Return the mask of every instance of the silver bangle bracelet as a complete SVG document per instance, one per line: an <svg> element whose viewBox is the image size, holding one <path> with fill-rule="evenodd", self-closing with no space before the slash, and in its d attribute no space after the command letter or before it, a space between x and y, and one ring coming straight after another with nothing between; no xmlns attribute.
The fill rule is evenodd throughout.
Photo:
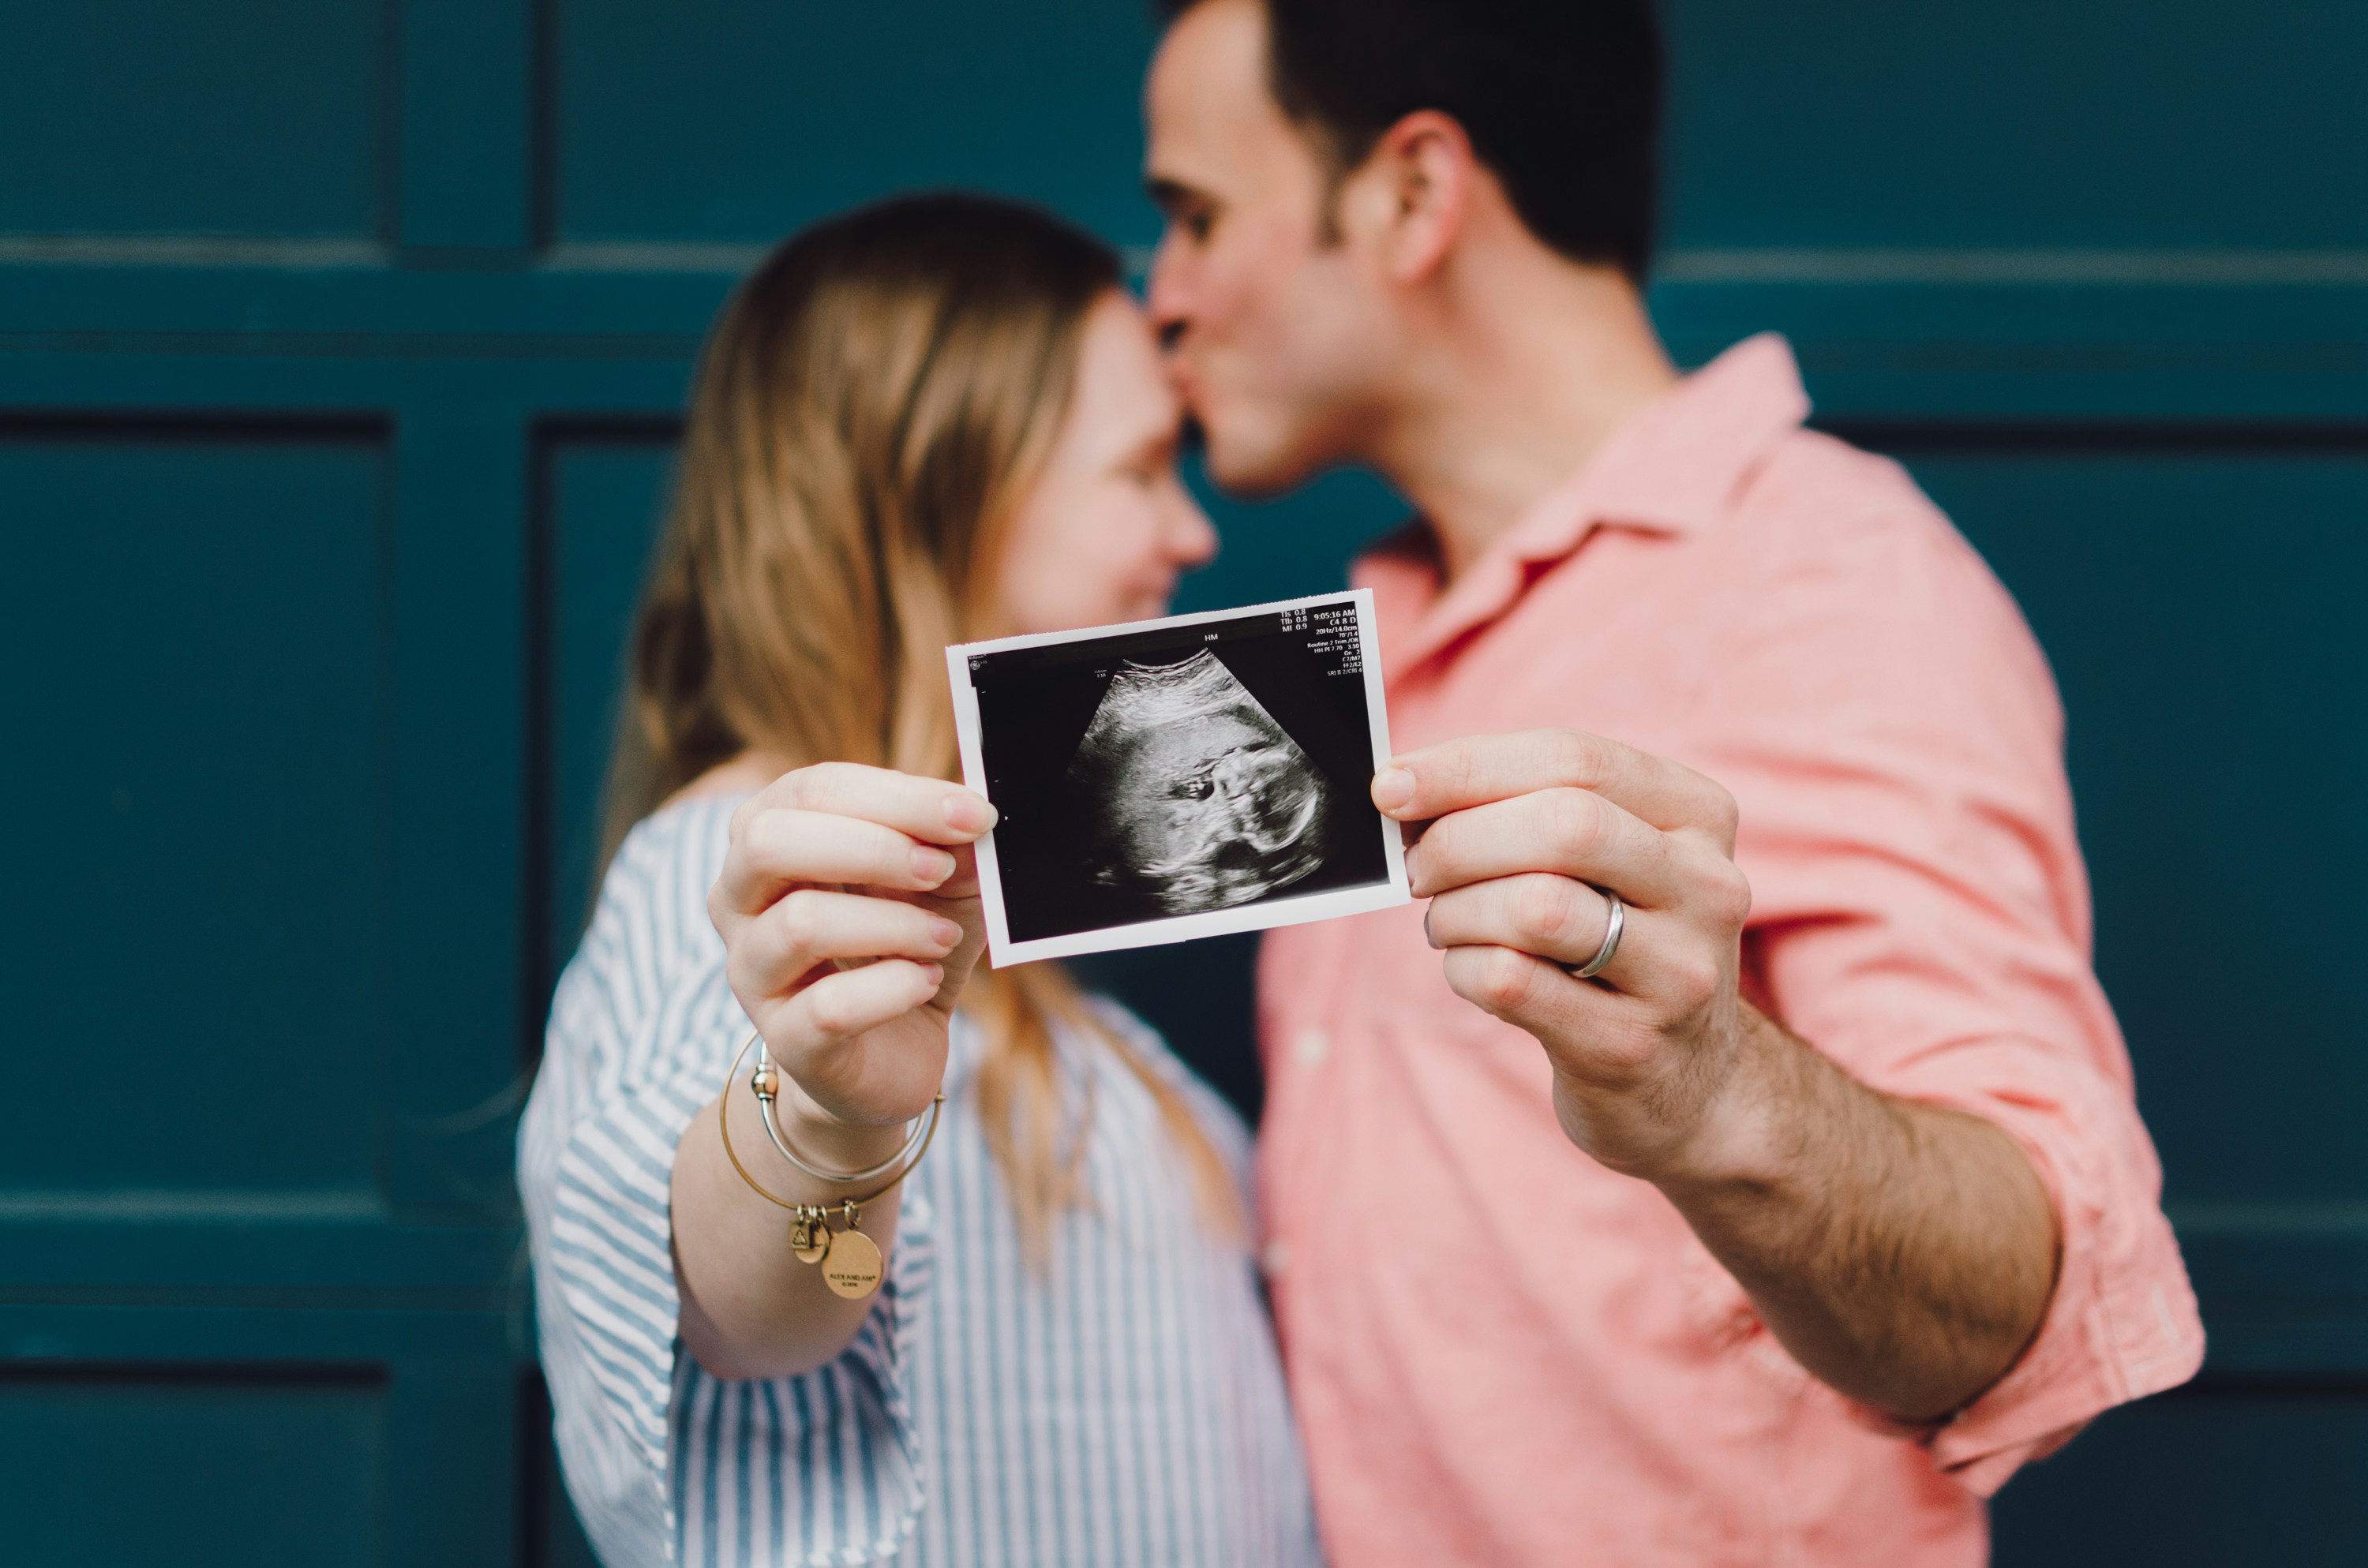
<svg viewBox="0 0 2368 1568"><path fill-rule="evenodd" d="M905 1144L895 1154L873 1166L856 1172L837 1172L814 1166L794 1151L779 1129L773 1109L778 1092L779 1071L759 1034L750 1041L757 1045L758 1054L752 1082L765 1131L779 1153L800 1171L817 1180L834 1184L859 1184L880 1178L915 1157L931 1136L943 1101L942 1091L921 1118L916 1118Z"/></svg>

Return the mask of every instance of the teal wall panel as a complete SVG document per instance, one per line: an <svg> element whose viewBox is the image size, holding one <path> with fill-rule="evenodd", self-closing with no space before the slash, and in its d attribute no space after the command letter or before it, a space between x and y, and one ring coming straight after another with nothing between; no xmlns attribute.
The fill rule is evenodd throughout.
<svg viewBox="0 0 2368 1568"><path fill-rule="evenodd" d="M2346 442L2294 447L2223 432L2143 443L2075 432L2032 448L2006 434L1955 451L1894 446L2014 589L2053 660L2070 716L2069 754L2097 903L2099 967L2129 1038L2172 1204L2368 1204L2368 1174L2356 1131L2368 1094L2368 1007L2352 969L2360 929L2349 920L2294 920L2274 913L2322 907L2329 889L2368 885L2368 835L2358 826L2357 793L2368 772L2368 706L2357 596L2368 577L2368 430Z"/></svg>
<svg viewBox="0 0 2368 1568"><path fill-rule="evenodd" d="M524 260L522 253L538 222L534 161L535 95L518 90L534 70L537 7L473 0L401 0L401 71L407 108L400 131L400 239L416 264L443 266Z"/></svg>
<svg viewBox="0 0 2368 1568"><path fill-rule="evenodd" d="M574 949L588 916L601 817L601 789L620 717L630 621L666 506L672 444L661 434L620 437L585 432L552 439L543 453L550 603L547 646L550 699L544 709L550 772L543 814L548 858L546 972L554 978Z"/></svg>
<svg viewBox="0 0 2368 1568"><path fill-rule="evenodd" d="M381 1380L345 1373L296 1379L279 1369L256 1367L196 1375L114 1367L76 1367L0 1380L0 1537L17 1568L89 1568L93 1565L188 1562L196 1543L234 1544L244 1568L370 1568L381 1561L385 1516L386 1390Z"/></svg>
<svg viewBox="0 0 2368 1568"><path fill-rule="evenodd" d="M2092 1568L2100 1564L2274 1564L2278 1568L2350 1568L2361 1562L2368 1512L2355 1481L2368 1467L2368 1389L2240 1386L2186 1391L2109 1415L2072 1448L2021 1477L1994 1521L1996 1560L2013 1568Z"/></svg>
<svg viewBox="0 0 2368 1568"><path fill-rule="evenodd" d="M784 5L757 0L235 0L203 7L92 0L0 13L0 719L41 761L0 781L14 823L0 954L9 1094L0 1097L0 1465L37 1444L42 1495L0 1492L8 1562L584 1563L555 1485L531 1355L507 1145L553 978L582 917L622 643L699 337L736 275L785 229L848 202L917 185L971 184L1039 199L1133 246L1157 232L1136 187L1146 6L1105 3ZM2349 973L2368 836L2346 797L2364 771L2356 591L2368 512L2368 11L2341 0L2013 0L1983 8L1674 0L1669 233L1652 303L1689 363L1764 327L1791 335L1825 423L1906 460L2020 596L2062 679L2105 980L2122 1012L2213 1343L2198 1389L2113 1416L2006 1489L1996 1509L2001 1562L2362 1561L2368 1527L2352 1497L2368 1355L2368 1165L2355 1156L2364 1021ZM1212 502L1225 550L1180 592L1191 608L1324 588L1402 506L1372 480L1346 475L1258 506ZM1089 963L1246 1105L1251 937ZM95 1476L198 1449L166 1481L216 1501L160 1546L143 1517L83 1517ZM171 1072L174 1113L101 1143L135 1050ZM265 1528L239 1510L290 1499Z"/></svg>
<svg viewBox="0 0 2368 1568"><path fill-rule="evenodd" d="M375 1182L376 1061L385 1040L382 963L387 930L382 746L387 715L383 452L364 436L215 427L165 435L99 426L0 432L0 494L8 497L8 570L0 575L0 665L12 669L6 728L45 763L0 772L0 810L19 825L11 884L41 896L42 914L0 945L0 984L21 1038L49 1048L12 1051L12 1092L0 1098L0 1186L48 1188L366 1189ZM142 1058L175 1086L136 1139L94 1137L101 1108L151 1098L125 1075ZM299 1107L332 1104L336 1115L296 1115Z"/></svg>
<svg viewBox="0 0 2368 1568"><path fill-rule="evenodd" d="M370 238L379 233L384 214L390 0L250 0L239 5L188 5L170 0L78 0L67 5L13 5L0 9L0 234Z"/></svg>
<svg viewBox="0 0 2368 1568"><path fill-rule="evenodd" d="M1156 238L1156 216L1140 195L1139 75L1155 42L1148 5L1128 0L1043 0L1022 7L886 0L864 6L783 6L711 0L655 6L627 0L555 0L554 233L567 242L761 243L837 208L903 187L962 185L997 189L1045 202L1127 243Z"/></svg>
<svg viewBox="0 0 2368 1568"><path fill-rule="evenodd" d="M2357 247L2368 244L2368 161L2337 151L2368 146L2368 94L2361 91L2362 61L2368 60L2368 9L2344 0L2293 0L2268 6L2203 0L2169 6L2148 0L1996 0L1981 6L1907 6L1877 0L1823 0L1812 6L1752 6L1727 0L1674 0L1669 8L1678 74L1668 240L1682 247Z"/></svg>

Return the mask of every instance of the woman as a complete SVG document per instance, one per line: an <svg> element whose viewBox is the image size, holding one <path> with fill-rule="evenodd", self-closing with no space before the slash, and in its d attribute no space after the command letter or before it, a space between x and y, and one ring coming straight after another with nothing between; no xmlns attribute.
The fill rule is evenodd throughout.
<svg viewBox="0 0 2368 1568"><path fill-rule="evenodd" d="M1178 571L1208 558L1214 537L1173 472L1179 410L1109 249L1037 212L970 198L906 199L835 220L787 244L744 284L712 332L692 403L676 503L634 638L632 710L612 778L612 817L624 824L592 923L555 995L544 1062L519 1137L547 1369L570 1493L609 1563L1295 1563L1315 1559L1306 1486L1243 1233L1244 1129L1141 1025L1042 968L973 972L984 940L970 846L993 820L987 802L958 786L945 643L1159 614ZM808 1261L821 1238L762 1196L831 1211L828 1257L857 1255L840 1203L871 1187L831 1178L892 1164L943 1086L934 1139L905 1181L860 1209L860 1231L887 1256L877 1292L842 1297ZM743 1069L723 1084L754 1019L778 1068L773 1141Z"/></svg>

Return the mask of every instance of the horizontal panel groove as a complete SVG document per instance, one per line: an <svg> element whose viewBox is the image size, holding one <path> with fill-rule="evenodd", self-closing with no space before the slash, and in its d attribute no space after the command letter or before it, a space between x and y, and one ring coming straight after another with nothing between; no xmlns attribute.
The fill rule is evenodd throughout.
<svg viewBox="0 0 2368 1568"><path fill-rule="evenodd" d="M282 270L384 268L391 265L391 254L384 245L372 240L208 236L118 236L0 234L0 267L17 266L258 268Z"/></svg>
<svg viewBox="0 0 2368 1568"><path fill-rule="evenodd" d="M749 271L769 254L770 246L759 244L622 242L561 244L542 252L541 267L553 272L689 273L739 275Z"/></svg>
<svg viewBox="0 0 2368 1568"><path fill-rule="evenodd" d="M584 415L573 413L539 418L531 424L530 437L540 457L548 457L551 449L574 446L670 447L679 441L684 423L680 415L633 413Z"/></svg>
<svg viewBox="0 0 2368 1568"><path fill-rule="evenodd" d="M1853 444L1881 450L1928 453L1975 453L2188 454L2214 457L2252 453L2368 455L2368 421L2199 420L2176 418L2117 421L2073 418L2054 421L1964 419L1892 419L1852 417L1814 421L1821 428Z"/></svg>
<svg viewBox="0 0 2368 1568"><path fill-rule="evenodd" d="M522 1279L507 1277L456 1288L290 1286L212 1287L177 1282L143 1288L98 1289L76 1287L40 1288L0 1285L0 1307L17 1309L171 1311L290 1311L342 1312L429 1312L507 1316L522 1313L527 1292Z"/></svg>
<svg viewBox="0 0 2368 1568"><path fill-rule="evenodd" d="M2202 1202L2169 1204L2168 1211L2181 1237L2236 1235L2265 1237L2313 1237L2368 1244L2368 1202Z"/></svg>
<svg viewBox="0 0 2368 1568"><path fill-rule="evenodd" d="M1663 253L1653 265L1656 280L1690 284L1762 283L2045 284L2224 286L2368 285L2368 249L2294 250L2221 248L1887 248L1689 247Z"/></svg>
<svg viewBox="0 0 2368 1568"><path fill-rule="evenodd" d="M177 1190L92 1192L19 1189L0 1191L0 1224L119 1222L123 1223L387 1223L388 1215L380 1195L370 1190L330 1190L287 1192Z"/></svg>
<svg viewBox="0 0 2368 1568"><path fill-rule="evenodd" d="M393 420L383 412L288 409L251 411L124 408L0 409L0 441L33 441L47 444L139 442L149 443L313 445L379 445L389 440Z"/></svg>
<svg viewBox="0 0 2368 1568"><path fill-rule="evenodd" d="M109 1360L89 1361L63 1359L0 1360L0 1384L37 1384L232 1387L262 1385L338 1386L358 1389L383 1388L390 1381L389 1369L381 1364L341 1361L240 1361Z"/></svg>
<svg viewBox="0 0 2368 1568"><path fill-rule="evenodd" d="M2202 1403L2228 1398L2269 1398L2350 1403L2368 1400L2368 1366L2340 1367L2292 1372L2269 1369L2223 1369L2208 1365L2192 1381L2156 1397Z"/></svg>
<svg viewBox="0 0 2368 1568"><path fill-rule="evenodd" d="M47 334L0 332L0 355L53 355L269 358L318 360L446 360L501 367L533 360L607 360L678 364L687 369L703 339L696 333L561 333L527 336L493 334L416 333L342 334L229 332L76 332Z"/></svg>
<svg viewBox="0 0 2368 1568"><path fill-rule="evenodd" d="M245 1364L397 1363L422 1358L481 1358L516 1364L532 1359L534 1325L522 1298L497 1305L394 1301L344 1304L262 1301L252 1302L55 1302L0 1301L0 1364L108 1363Z"/></svg>
<svg viewBox="0 0 2368 1568"><path fill-rule="evenodd" d="M735 278L764 253L759 247L629 246L553 251L534 265L504 270L394 267L374 263L338 267L76 265L0 255L0 332L42 337L98 334L353 336L479 335L500 340L701 334ZM1899 276L1892 278L1727 274L1689 265L1663 267L1650 293L1666 329L1685 337L1691 317L1756 316L1754 324L1842 340L1950 342L2007 348L2016 343L2109 343L2148 354L2201 345L2219 348L2356 347L2368 336L2368 271L2308 286L2231 278L2217 282L2166 276L2100 278Z"/></svg>

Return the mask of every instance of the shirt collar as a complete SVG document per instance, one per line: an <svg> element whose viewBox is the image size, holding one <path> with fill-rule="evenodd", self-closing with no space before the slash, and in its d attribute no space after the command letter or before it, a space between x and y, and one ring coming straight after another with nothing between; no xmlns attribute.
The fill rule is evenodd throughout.
<svg viewBox="0 0 2368 1568"><path fill-rule="evenodd" d="M1544 565L1568 556L1600 525L1684 537L1713 528L1724 517L1737 489L1775 445L1801 426L1811 411L1793 355L1782 336L1765 333L1737 344L1627 419L1578 472L1541 499L1417 618L1411 635L1383 650L1384 675L1395 678L1459 637L1509 609ZM1358 564L1357 580L1381 588L1380 579L1410 571L1436 579L1435 557L1427 529L1417 524L1393 537Z"/></svg>

